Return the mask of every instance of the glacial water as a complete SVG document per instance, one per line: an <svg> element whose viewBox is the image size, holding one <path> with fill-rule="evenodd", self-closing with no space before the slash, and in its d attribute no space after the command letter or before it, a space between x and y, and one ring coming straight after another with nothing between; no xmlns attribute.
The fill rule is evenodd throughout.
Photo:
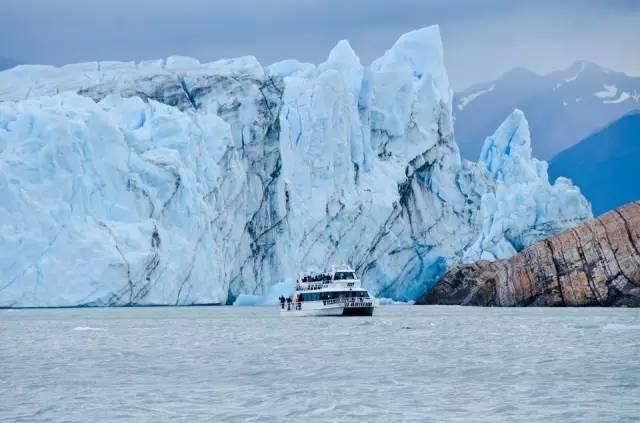
<svg viewBox="0 0 640 423"><path fill-rule="evenodd" d="M313 422L338 421L383 422L640 422L640 309L502 309L446 307L388 306L377 308L374 318L280 318L276 309L263 307L230 307L0 310L0 422L265 422L288 421Z"/></svg>

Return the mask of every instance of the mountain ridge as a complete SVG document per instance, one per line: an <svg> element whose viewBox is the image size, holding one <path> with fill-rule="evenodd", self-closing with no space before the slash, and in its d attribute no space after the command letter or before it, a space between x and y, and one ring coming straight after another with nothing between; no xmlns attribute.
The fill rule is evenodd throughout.
<svg viewBox="0 0 640 423"><path fill-rule="evenodd" d="M567 68L542 75L522 68L517 68L507 72L494 81L476 85L454 96L454 105L456 135L463 157L472 160L477 159L482 142L506 110L517 108L523 110L527 116L531 126L534 155L547 160L578 142L598 129L640 106L640 77L630 76L587 61L578 61Z"/></svg>
<svg viewBox="0 0 640 423"><path fill-rule="evenodd" d="M549 177L553 179L560 176L564 176L569 178L580 187L582 192L592 203L594 214L598 215L628 202L640 199L640 188L635 182L637 178L637 158L640 154L640 109L637 109L606 125L573 146L561 152L549 162Z"/></svg>

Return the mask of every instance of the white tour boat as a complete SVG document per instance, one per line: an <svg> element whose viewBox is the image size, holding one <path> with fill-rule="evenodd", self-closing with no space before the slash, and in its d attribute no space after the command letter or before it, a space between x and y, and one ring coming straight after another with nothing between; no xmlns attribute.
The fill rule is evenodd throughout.
<svg viewBox="0 0 640 423"><path fill-rule="evenodd" d="M287 299L283 297L280 298L282 316L373 316L374 303L367 290L363 287L354 270L347 266L334 266L330 272L320 273L308 273L300 275L296 283L295 293Z"/></svg>

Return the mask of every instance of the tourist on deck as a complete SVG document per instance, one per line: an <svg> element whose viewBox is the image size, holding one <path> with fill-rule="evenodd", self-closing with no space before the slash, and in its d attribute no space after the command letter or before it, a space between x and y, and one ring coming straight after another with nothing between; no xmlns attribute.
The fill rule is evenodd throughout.
<svg viewBox="0 0 640 423"><path fill-rule="evenodd" d="M279 301L281 305L281 309L284 310L285 306L285 297L281 295L280 297L279 295Z"/></svg>
<svg viewBox="0 0 640 423"><path fill-rule="evenodd" d="M292 300L291 296L290 296L286 298L287 306L287 310L290 311L291 311L291 306Z"/></svg>

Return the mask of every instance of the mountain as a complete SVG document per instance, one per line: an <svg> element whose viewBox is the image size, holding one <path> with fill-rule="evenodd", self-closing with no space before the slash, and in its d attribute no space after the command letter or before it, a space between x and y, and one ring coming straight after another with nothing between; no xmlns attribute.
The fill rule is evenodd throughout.
<svg viewBox="0 0 640 423"><path fill-rule="evenodd" d="M568 177L581 188L584 195L591 201L594 213L598 215L626 203L640 199L640 187L637 183L637 157L640 157L640 111L636 111L617 120L554 157L549 163L549 175L552 180L559 175Z"/></svg>
<svg viewBox="0 0 640 423"><path fill-rule="evenodd" d="M29 306L233 303L239 294L266 295L274 286L293 281L298 271L341 263L354 265L367 288L380 297L415 299L451 266L480 259L506 258L530 243L591 218L590 205L569 181L562 178L550 185L545 164L531 157L529 126L522 111L512 112L487 143L480 163L462 161L453 135L451 91L444 63L439 28L431 27L404 34L384 55L365 68L346 41L338 43L324 63L314 65L288 60L264 67L252 56L203 64L183 56L142 63L98 62L61 66L20 66L0 73L1 100L0 119L0 306Z"/></svg>
<svg viewBox="0 0 640 423"><path fill-rule="evenodd" d="M541 75L522 69L510 71L495 81L478 85L455 95L454 102L456 140L464 157L473 160L477 159L484 139L501 121L508 112L516 108L524 111L530 123L535 156L547 160L583 139L601 127L640 107L640 77L631 77L619 72L610 71L589 62L578 62L567 69L545 75Z"/></svg>
<svg viewBox="0 0 640 423"><path fill-rule="evenodd" d="M564 232L552 238L530 245L512 258L493 262L483 261L453 269L418 301L422 304L474 305L487 306L629 306L640 307L640 286L637 279L640 274L640 203L634 202L609 212L596 219Z"/></svg>
<svg viewBox="0 0 640 423"><path fill-rule="evenodd" d="M0 71L4 70L9 69L20 64L16 61L5 57L0 57Z"/></svg>

